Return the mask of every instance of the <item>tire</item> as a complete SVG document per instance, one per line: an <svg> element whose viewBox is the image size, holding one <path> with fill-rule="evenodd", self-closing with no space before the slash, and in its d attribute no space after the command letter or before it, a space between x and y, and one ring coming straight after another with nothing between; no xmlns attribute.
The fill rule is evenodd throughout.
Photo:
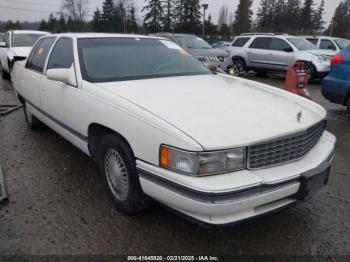
<svg viewBox="0 0 350 262"><path fill-rule="evenodd" d="M3 68L0 62L0 68L2 76L2 78L7 79L9 78L9 74L3 70Z"/></svg>
<svg viewBox="0 0 350 262"><path fill-rule="evenodd" d="M305 63L305 67L307 71L308 70L310 74L310 77L308 83L311 84L315 81L317 75L317 71L315 67L312 63Z"/></svg>
<svg viewBox="0 0 350 262"><path fill-rule="evenodd" d="M102 138L97 157L99 169L108 196L116 208L125 214L134 214L142 211L150 205L151 201L143 192L140 183L138 173L136 167L135 158L130 148L125 141L115 134L107 134Z"/></svg>
<svg viewBox="0 0 350 262"><path fill-rule="evenodd" d="M30 128L30 129L35 130L39 130L44 128L44 124L38 119L29 111L27 107L27 103L25 102L23 103L23 107L25 118L27 123Z"/></svg>
<svg viewBox="0 0 350 262"><path fill-rule="evenodd" d="M233 63L233 65L232 65L234 72L235 70L235 75L244 75L246 72L246 64L244 60L240 58L233 57L232 59Z"/></svg>

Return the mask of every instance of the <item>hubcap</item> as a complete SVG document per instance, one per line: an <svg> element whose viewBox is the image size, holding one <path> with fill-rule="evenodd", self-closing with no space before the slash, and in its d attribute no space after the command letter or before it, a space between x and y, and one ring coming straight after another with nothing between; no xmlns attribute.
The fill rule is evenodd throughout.
<svg viewBox="0 0 350 262"><path fill-rule="evenodd" d="M105 172L107 179L108 184L112 192L117 199L122 201L126 200L129 190L129 177L127 169L125 164L122 158L118 152L114 149L109 149L106 154L104 161Z"/></svg>

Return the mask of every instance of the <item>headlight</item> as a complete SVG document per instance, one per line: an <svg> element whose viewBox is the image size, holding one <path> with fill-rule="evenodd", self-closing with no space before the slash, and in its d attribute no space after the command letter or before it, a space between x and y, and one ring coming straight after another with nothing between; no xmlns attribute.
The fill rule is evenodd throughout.
<svg viewBox="0 0 350 262"><path fill-rule="evenodd" d="M322 55L318 56L319 61L321 62L330 63L331 61L331 56L325 55Z"/></svg>
<svg viewBox="0 0 350 262"><path fill-rule="evenodd" d="M164 168L183 173L190 175L195 175L200 176L211 175L236 171L241 170L245 168L245 157L246 153L245 148L233 149L220 151L206 152L191 152L173 148L166 146L161 146L160 151L160 166Z"/></svg>

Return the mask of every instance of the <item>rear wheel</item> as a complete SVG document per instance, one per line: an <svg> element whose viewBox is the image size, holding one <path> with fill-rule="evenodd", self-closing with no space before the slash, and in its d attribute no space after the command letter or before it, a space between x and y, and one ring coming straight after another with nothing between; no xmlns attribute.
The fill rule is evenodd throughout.
<svg viewBox="0 0 350 262"><path fill-rule="evenodd" d="M28 108L26 102L24 102L23 106L25 118L28 125L32 130L38 130L43 128L44 126L44 124L32 114Z"/></svg>
<svg viewBox="0 0 350 262"><path fill-rule="evenodd" d="M232 59L233 63L232 67L234 72L234 75L238 76L240 75L244 75L246 72L246 65L244 60L240 58L233 57Z"/></svg>
<svg viewBox="0 0 350 262"><path fill-rule="evenodd" d="M99 170L104 182L105 187L109 197L118 210L127 214L131 214L139 212L145 209L150 203L150 201L143 192L140 183L138 173L136 167L135 158L131 150L124 140L118 136L113 134L108 134L102 138L98 154L98 160Z"/></svg>
<svg viewBox="0 0 350 262"><path fill-rule="evenodd" d="M310 76L308 83L310 83L310 84L314 82L316 78L317 74L317 71L315 67L312 63L305 63L305 69L309 72Z"/></svg>

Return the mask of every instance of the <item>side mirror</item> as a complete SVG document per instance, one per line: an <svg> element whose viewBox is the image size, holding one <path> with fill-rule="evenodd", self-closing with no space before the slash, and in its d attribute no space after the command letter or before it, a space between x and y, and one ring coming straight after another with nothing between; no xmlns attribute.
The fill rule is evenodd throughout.
<svg viewBox="0 0 350 262"><path fill-rule="evenodd" d="M6 43L4 42L0 42L0 48L5 48L6 47Z"/></svg>
<svg viewBox="0 0 350 262"><path fill-rule="evenodd" d="M292 47L287 47L289 48L284 48L283 51L289 53L295 52L294 51Z"/></svg>
<svg viewBox="0 0 350 262"><path fill-rule="evenodd" d="M74 65L72 63L72 66L68 69L51 69L47 70L47 78L50 80L61 82L72 86L77 86L77 82L76 78Z"/></svg>

